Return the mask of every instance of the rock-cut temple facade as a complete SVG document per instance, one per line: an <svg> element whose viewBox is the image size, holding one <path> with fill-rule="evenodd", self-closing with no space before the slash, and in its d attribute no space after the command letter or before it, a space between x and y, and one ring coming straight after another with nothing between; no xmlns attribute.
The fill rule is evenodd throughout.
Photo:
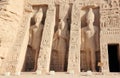
<svg viewBox="0 0 120 78"><path fill-rule="evenodd" d="M30 72L41 71L42 73L46 73L52 70L56 72L66 72L73 71L77 73L80 72L85 72L89 70L93 72L120 72L120 0L0 0L0 73L9 72L13 73L16 72Z"/></svg>

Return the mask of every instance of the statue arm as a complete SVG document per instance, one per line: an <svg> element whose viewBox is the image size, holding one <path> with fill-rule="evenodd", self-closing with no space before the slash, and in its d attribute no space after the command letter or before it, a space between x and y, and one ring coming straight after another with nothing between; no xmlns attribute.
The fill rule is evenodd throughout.
<svg viewBox="0 0 120 78"><path fill-rule="evenodd" d="M67 44L69 41L70 35L68 29L64 35L59 35L59 37L64 38L62 39L66 40Z"/></svg>
<svg viewBox="0 0 120 78"><path fill-rule="evenodd" d="M84 28L82 28L81 31L81 45L80 43L81 47L81 50L84 50L85 44L85 37Z"/></svg>
<svg viewBox="0 0 120 78"><path fill-rule="evenodd" d="M33 33L33 27L30 27L29 32L29 40L28 45L32 46L30 45L32 45L32 41Z"/></svg>
<svg viewBox="0 0 120 78"><path fill-rule="evenodd" d="M58 37L59 31L57 30L54 35L53 38L53 43L57 38L58 40Z"/></svg>

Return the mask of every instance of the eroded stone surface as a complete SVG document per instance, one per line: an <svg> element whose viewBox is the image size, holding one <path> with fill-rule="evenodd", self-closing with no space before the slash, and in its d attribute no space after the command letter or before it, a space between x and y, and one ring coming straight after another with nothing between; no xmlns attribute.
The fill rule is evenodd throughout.
<svg viewBox="0 0 120 78"><path fill-rule="evenodd" d="M90 71L97 71L108 72L112 69L109 64L111 64L111 60L113 56L109 56L109 49L111 45L115 46L118 48L116 57L118 58L117 59L113 61L118 61L119 64L120 62L120 53L119 49L120 39L119 34L120 36L120 26L119 28L120 20L120 0L64 0L0 0L0 72L2 73L9 72L13 73L23 71L40 71L40 73L47 73L50 71L72 71L76 72L92 70ZM113 66L114 64L115 62L113 62ZM97 64L99 63L100 65Z"/></svg>

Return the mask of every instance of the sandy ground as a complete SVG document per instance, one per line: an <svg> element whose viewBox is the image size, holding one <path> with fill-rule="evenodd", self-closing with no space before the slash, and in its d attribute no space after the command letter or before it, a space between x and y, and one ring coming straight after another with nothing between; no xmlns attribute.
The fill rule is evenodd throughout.
<svg viewBox="0 0 120 78"><path fill-rule="evenodd" d="M20 76L17 76L13 75L7 76L1 75L0 78L120 78L120 73L109 73L105 74L99 73L92 73L94 74L90 76L86 75L86 73L72 74L68 74L64 72L57 72L53 75L44 74L38 75L35 73L34 73L30 72L32 73L28 72L30 73L25 72L23 74L22 72Z"/></svg>

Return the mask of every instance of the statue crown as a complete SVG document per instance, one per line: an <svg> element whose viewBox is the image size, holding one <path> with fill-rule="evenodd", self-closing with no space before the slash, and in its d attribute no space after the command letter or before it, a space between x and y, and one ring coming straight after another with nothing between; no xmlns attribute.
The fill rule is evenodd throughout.
<svg viewBox="0 0 120 78"><path fill-rule="evenodd" d="M89 20L93 19L94 21L94 14L92 8L90 8L88 13L87 16L88 21Z"/></svg>

